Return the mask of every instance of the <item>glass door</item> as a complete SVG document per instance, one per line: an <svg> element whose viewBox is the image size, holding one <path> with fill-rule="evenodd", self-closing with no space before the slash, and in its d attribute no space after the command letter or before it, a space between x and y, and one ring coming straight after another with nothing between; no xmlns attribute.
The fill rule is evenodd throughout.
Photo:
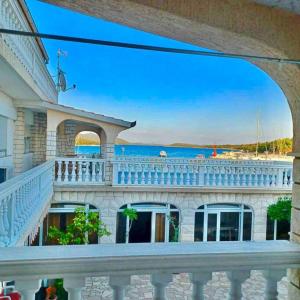
<svg viewBox="0 0 300 300"><path fill-rule="evenodd" d="M219 213L208 213L207 216L207 241L217 241L219 238L219 232L218 228L219 220Z"/></svg>
<svg viewBox="0 0 300 300"><path fill-rule="evenodd" d="M129 233L129 243L147 243L151 241L151 235L152 237L151 231L152 225L151 227L152 221L152 213L150 212L137 212L138 218L138 219L133 221L132 226Z"/></svg>
<svg viewBox="0 0 300 300"><path fill-rule="evenodd" d="M221 212L220 215L220 241L238 241L239 239L240 216L240 212Z"/></svg>
<svg viewBox="0 0 300 300"><path fill-rule="evenodd" d="M155 242L165 242L165 237L166 231L165 233L166 223L166 214L164 213L153 213L155 216Z"/></svg>

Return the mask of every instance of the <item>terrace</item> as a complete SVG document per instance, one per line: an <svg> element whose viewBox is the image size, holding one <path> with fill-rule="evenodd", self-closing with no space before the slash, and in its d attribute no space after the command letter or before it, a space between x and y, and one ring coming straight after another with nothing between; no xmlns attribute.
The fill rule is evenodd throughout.
<svg viewBox="0 0 300 300"><path fill-rule="evenodd" d="M37 166L24 172L20 169L20 174L0 184L0 281L14 281L16 290L20 291L24 299L33 300L42 279L62 278L70 300L82 299L85 285L95 276L105 277L109 288L105 299L178 299L177 288L185 289L187 299L215 299L299 299L299 279L300 257L299 234L299 121L298 109L299 95L299 70L290 65L280 73L277 68L259 64L275 78L286 92L294 118L294 171L290 163L264 161L232 161L208 159L181 159L114 156L114 143L118 133L135 125L131 123L48 103L36 105L35 100L56 102L57 93L53 82L45 66L46 56L39 40L1 35L0 62L6 68L1 74L1 81L18 107L28 107L43 113L44 129L40 150L42 154ZM121 10L117 0L111 6L103 1L92 4L101 6L89 13L137 27L190 42L205 43L211 48L240 50L236 45L242 45L243 51L264 55L283 53L288 57L298 56L297 31L289 30L299 25L293 14L254 5L249 0L222 10L224 19L213 14L221 7L219 1L210 1L210 5L202 7L199 11L201 22L195 17L199 2L187 1L186 7L178 2L159 7L160 1L149 1L143 6L136 0L125 1ZM99 245L36 247L26 247L39 237L45 216L49 213L51 205L59 203L83 203L96 205L112 233L111 238L101 240ZM145 202L156 203L175 203L182 219L180 243L168 243L169 239L145 244L114 244L117 238L116 219L122 206ZM237 229L238 241L224 242L209 242L191 243L194 239L196 213L202 213L207 218L206 206L224 202L232 204L236 201L239 207L235 209L240 219L239 226L243 225L244 208L254 216L249 241L244 241L242 227ZM280 195L290 195L293 188L293 199L291 241L258 241L265 238L266 217L261 212ZM69 126L75 130L64 139L72 145L77 130L93 130L99 134L104 151L100 158L80 157L70 157L62 150L59 135ZM28 30L28 14L20 9L21 1L5 0L0 3L0 27ZM87 1L49 1L87 12ZM279 20L281 30L273 50L274 34L279 27L264 23ZM136 284L136 276L147 276L147 285ZM252 197L257 195L259 202L255 211ZM217 275L222 277L217 277L217 285L211 284L211 278ZM253 19L254 14L257 18L257 25L247 21ZM7 149L0 149L0 156L6 156ZM244 22L242 27L234 16L238 16ZM152 233L157 224L151 219ZM24 141L24 136L19 132L19 141ZM287 297L287 276L290 283ZM19 116L14 117L20 128ZM220 223L220 212L215 213ZM182 277L187 285L182 287ZM230 20L229 29L225 21ZM271 31L264 31L270 25ZM241 27L246 32L241 35ZM133 294L138 290L141 294Z"/></svg>

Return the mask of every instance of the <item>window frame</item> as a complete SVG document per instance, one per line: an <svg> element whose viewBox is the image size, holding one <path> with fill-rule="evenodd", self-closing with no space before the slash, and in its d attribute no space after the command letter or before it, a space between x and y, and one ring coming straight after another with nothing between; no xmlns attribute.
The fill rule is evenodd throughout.
<svg viewBox="0 0 300 300"><path fill-rule="evenodd" d="M250 206L244 204L228 203L215 203L211 204L205 204L200 206L195 212L194 238L194 242L207 242L208 230L208 214L217 214L216 237L216 242L220 241L220 232L221 213L226 212L234 212L239 213L239 231L238 236L239 236L237 241L243 241L244 229L244 213L251 213L251 236L250 241L254 240L253 239L253 219L254 213ZM203 236L202 241L196 241L196 235L195 237L196 229L196 214L200 212L204 213L203 214Z"/></svg>
<svg viewBox="0 0 300 300"><path fill-rule="evenodd" d="M150 243L167 243L171 242L169 232L170 234L170 226L171 224L169 218L166 216L170 216L172 212L178 212L179 225L178 242L180 239L180 213L179 209L175 206L171 204L167 203L162 203L148 202L146 203L140 202L138 203L132 203L126 204L120 207L117 212L117 218L119 217L119 213L123 212L125 208L130 208L134 209L138 212L151 212L151 239ZM164 242L155 242L156 224L156 214L160 213L165 214L165 237ZM126 233L129 229L129 219L130 218L126 217L125 240L125 244L129 244L130 236L130 231L128 235ZM116 229L116 242L118 239L118 233ZM116 220L116 227L118 223L118 219Z"/></svg>

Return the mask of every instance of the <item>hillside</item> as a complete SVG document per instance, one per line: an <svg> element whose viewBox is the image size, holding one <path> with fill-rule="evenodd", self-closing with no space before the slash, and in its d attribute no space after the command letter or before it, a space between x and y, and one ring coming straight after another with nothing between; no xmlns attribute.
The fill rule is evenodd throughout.
<svg viewBox="0 0 300 300"><path fill-rule="evenodd" d="M258 145L258 152L263 154L266 150L267 151L272 153L285 154L292 151L292 139L290 138L285 138L281 139L277 139L272 141L260 142ZM256 150L256 143L242 144L232 144L210 145L202 145L192 144L178 143L174 143L167 146L178 147L201 148L211 148L215 147L225 149L240 150L248 152L255 152Z"/></svg>
<svg viewBox="0 0 300 300"><path fill-rule="evenodd" d="M86 133L78 135L75 142L76 146L83 145L99 145L99 137L94 133ZM117 138L116 143L117 144L129 144L128 141L127 141L123 139Z"/></svg>
<svg viewBox="0 0 300 300"><path fill-rule="evenodd" d="M292 151L292 138L284 138L282 139L277 139L272 141L260 142L258 145L258 152L263 154L266 150L271 153L281 154L285 154ZM224 149L241 150L247 152L256 152L256 143L242 144L232 144L210 145L202 145L182 143L173 143L165 146L177 147L196 148L211 148L215 147ZM99 139L97 135L93 133L85 133L79 135L76 140L76 145L99 145ZM127 145L133 144L125 140L117 137L116 144ZM145 144L140 143L144 146Z"/></svg>

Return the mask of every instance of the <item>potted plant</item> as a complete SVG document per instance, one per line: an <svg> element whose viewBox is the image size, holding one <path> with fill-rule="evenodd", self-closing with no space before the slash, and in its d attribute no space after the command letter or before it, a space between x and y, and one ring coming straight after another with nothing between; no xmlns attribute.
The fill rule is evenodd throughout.
<svg viewBox="0 0 300 300"><path fill-rule="evenodd" d="M57 300L56 292L56 288L52 286L49 286L46 290L46 300Z"/></svg>

